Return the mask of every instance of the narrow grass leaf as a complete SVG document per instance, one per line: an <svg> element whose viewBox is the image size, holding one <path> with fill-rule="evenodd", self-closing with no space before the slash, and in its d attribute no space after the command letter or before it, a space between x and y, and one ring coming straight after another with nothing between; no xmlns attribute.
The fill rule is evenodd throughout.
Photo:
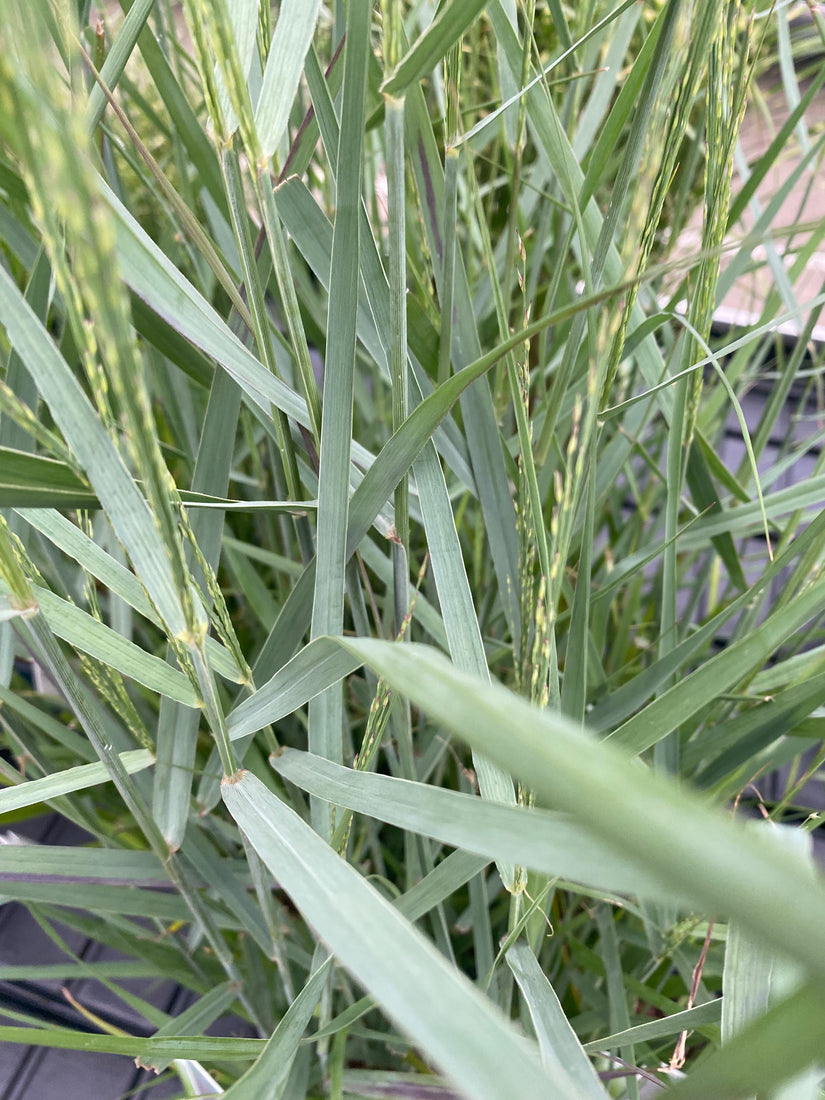
<svg viewBox="0 0 825 1100"><path fill-rule="evenodd" d="M642 766L608 744L596 742L579 727L554 714L537 710L500 685L487 685L455 669L437 652L413 642L402 646L370 639L340 639L339 644L360 657L379 675L437 721L530 785L547 804L569 814L606 842L641 862L677 892L689 891L696 904L709 912L734 914L747 928L800 962L810 974L825 975L825 937L818 917L825 903L825 886L811 880L806 864L780 848L769 836L755 837L666 780L650 775ZM765 880L774 883L771 892L763 889Z"/></svg>
<svg viewBox="0 0 825 1100"><path fill-rule="evenodd" d="M583 1049L588 1053L612 1050L630 1044L648 1042L677 1035L684 1031L699 1029L711 1024L717 1024L721 1019L723 1002L723 998L717 998L693 1008L674 1013L661 1019L651 1021L585 1044Z"/></svg>
<svg viewBox="0 0 825 1100"><path fill-rule="evenodd" d="M379 774L344 768L308 754L286 749L269 761L278 773L307 792L401 828L425 835L446 844L513 865L518 864L602 891L676 900L672 887L664 885L644 867L621 855L564 815L498 804L470 795Z"/></svg>
<svg viewBox="0 0 825 1100"><path fill-rule="evenodd" d="M105 764L99 763L81 765L38 779L0 790L0 814L39 804L60 796L108 782L111 778ZM122 752L119 758L124 769L129 774L139 772L154 764L154 756L145 749Z"/></svg>
<svg viewBox="0 0 825 1100"><path fill-rule="evenodd" d="M481 1100L505 1100L512 1095L513 1074L517 1074L522 1092L535 1097L550 1096L550 1085L529 1045L512 1031L508 1021L414 929L379 893L333 853L329 846L248 771L222 784L222 794L228 809L308 921L345 966L376 999L382 1007L464 1092Z"/></svg>
<svg viewBox="0 0 825 1100"><path fill-rule="evenodd" d="M192 916L184 900L179 894L152 890L146 890L132 886L112 886L86 882L81 889L67 888L66 882L28 881L17 879L3 882L3 897L26 902L82 909L97 913L122 914L156 919L171 922L192 920ZM221 922L231 927L236 927L236 921L230 917Z"/></svg>
<svg viewBox="0 0 825 1100"><path fill-rule="evenodd" d="M0 879L19 876L43 879L68 879L79 882L87 881L110 885L167 886L169 881L160 862L154 854L148 851L33 844L5 844L0 847ZM103 767L99 764L90 767Z"/></svg>
<svg viewBox="0 0 825 1100"><path fill-rule="evenodd" d="M640 753L660 740L703 707L734 687L737 683L764 664L780 645L816 613L825 592L825 583L819 582L793 599L787 606L769 616L757 631L745 637L706 662L702 667L680 681L608 736L609 740L631 753Z"/></svg>
<svg viewBox="0 0 825 1100"><path fill-rule="evenodd" d="M256 1062L224 1094L226 1100L278 1100L283 1094L301 1038L316 1010L328 978L332 962L331 956L315 970L276 1027Z"/></svg>
<svg viewBox="0 0 825 1100"><path fill-rule="evenodd" d="M222 983L209 991L182 1012L171 1019L156 1031L153 1038L177 1037L202 1034L220 1017L227 1013L237 999L238 989L230 983ZM162 1059L156 1055L150 1060L138 1059L138 1063L144 1068L160 1073L169 1066L171 1058Z"/></svg>
<svg viewBox="0 0 825 1100"><path fill-rule="evenodd" d="M72 469L64 463L48 457L3 447L0 450L0 507L52 507L68 509L99 507L96 495Z"/></svg>
<svg viewBox="0 0 825 1100"><path fill-rule="evenodd" d="M210 356L233 377L253 403L269 418L272 404L304 426L309 426L309 417L304 400L265 368L231 331L216 311L147 235L111 190L100 180L99 187L115 215L118 253L125 282L145 303L177 332Z"/></svg>
<svg viewBox="0 0 825 1100"><path fill-rule="evenodd" d="M480 379L478 385L469 388L463 397L462 408L467 442L501 599L511 636L520 636L517 591L518 557L514 507L504 462L500 435L488 382ZM443 171L426 105L419 88L409 92L406 107L406 143L413 161L421 212L434 265L433 274L438 286L442 275L444 188ZM454 273L455 324L453 331L453 363L456 371L479 359L481 349L467 277L461 257L457 255ZM511 349L501 345L501 358Z"/></svg>
<svg viewBox="0 0 825 1100"><path fill-rule="evenodd" d="M166 1038L157 1040L128 1036L90 1034L84 1031L7 1026L1 1025L0 1030L0 1041L37 1047L105 1053L150 1060L154 1058L189 1058L204 1062L237 1061L251 1061L260 1054L264 1041L259 1039L200 1036Z"/></svg>
<svg viewBox="0 0 825 1100"><path fill-rule="evenodd" d="M671 1100L743 1100L757 1094L763 1095L795 1073L801 1071L820 1059L825 1041L825 1001L820 984L806 986L752 1022L727 1045L696 1067L686 1080L681 1081L665 1094Z"/></svg>
<svg viewBox="0 0 825 1100"><path fill-rule="evenodd" d="M541 969L535 956L526 943L520 942L512 946L507 953L506 958L527 1004L536 1033L545 1069L552 1076L561 1096L574 1097L578 1100L604 1100L608 1094L602 1086L579 1040L569 1024L554 989Z"/></svg>
<svg viewBox="0 0 825 1100"><path fill-rule="evenodd" d="M69 368L38 319L20 294L8 273L0 269L0 321L6 328L10 340L23 358L55 420L84 470L137 571L169 629L176 634L184 632L185 622L169 558L145 499L137 489L111 439Z"/></svg>
<svg viewBox="0 0 825 1100"><path fill-rule="evenodd" d="M332 244L318 483L317 559L311 629L312 637L339 632L343 627L350 461L351 455L357 307L359 286L360 195L363 175L366 80L370 43L369 26L372 5L363 0L353 0L348 11L341 125L336 171L337 205ZM332 687L316 699L309 710L309 744L317 753L335 760L342 760L342 702L340 691ZM313 816L318 830L326 836L331 826L330 809L313 803Z"/></svg>
<svg viewBox="0 0 825 1100"><path fill-rule="evenodd" d="M114 91L148 19L155 0L136 0L129 10L117 36L108 52L100 74L103 82L110 90ZM107 102L102 89L99 84L93 84L86 111L86 124L90 134L96 129L103 116Z"/></svg>
<svg viewBox="0 0 825 1100"><path fill-rule="evenodd" d="M414 84L431 71L455 42L461 37L474 21L484 6L484 0L448 0L441 5L435 18L398 64L392 74L381 86L381 91L386 95L400 97Z"/></svg>
<svg viewBox="0 0 825 1100"><path fill-rule="evenodd" d="M181 672L122 636L80 608L41 588L34 587L34 591L40 609L53 633L82 652L87 653L152 690L192 707L198 707L198 699L188 678Z"/></svg>
<svg viewBox="0 0 825 1100"><path fill-rule="evenodd" d="M287 0L281 4L267 59L260 93L255 112L255 123L263 157L268 160L272 157L285 131L303 67L304 59L311 43L321 0Z"/></svg>
<svg viewBox="0 0 825 1100"><path fill-rule="evenodd" d="M357 669L360 663L357 658L345 652L328 637L313 640L279 670L275 675L235 708L228 717L227 725L232 739L243 737L285 717Z"/></svg>
<svg viewBox="0 0 825 1100"><path fill-rule="evenodd" d="M455 665L489 683L489 675L480 631L446 486L435 448L429 443L421 452L414 467L422 511L450 654ZM516 798L512 781L506 773L479 754L474 754L474 763L483 797L494 801L515 804ZM514 885L515 873L513 865L503 862L499 867L503 881L509 890Z"/></svg>
<svg viewBox="0 0 825 1100"><path fill-rule="evenodd" d="M162 627L161 619L150 603L140 582L124 565L113 557L77 526L54 510L42 509L21 509L18 513L25 522L42 534L73 559L114 594L155 625ZM238 681L238 670L230 654L212 636L205 639L205 650L210 667L230 681Z"/></svg>

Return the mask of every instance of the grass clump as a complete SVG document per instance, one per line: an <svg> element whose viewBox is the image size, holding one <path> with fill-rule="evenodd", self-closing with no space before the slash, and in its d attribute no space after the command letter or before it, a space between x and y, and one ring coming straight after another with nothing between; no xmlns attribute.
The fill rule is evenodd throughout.
<svg viewBox="0 0 825 1100"><path fill-rule="evenodd" d="M95 1036L28 1018L0 1024L0 1040L124 1054L180 1080L181 1095L381 1097L640 1097L659 1085L676 1099L821 1096L825 890L810 861L811 787L821 765L823 561L819 315L825 295L802 284L825 235L825 221L787 211L814 183L825 139L815 121L824 25L815 11L799 45L789 9L756 13L740 1L601 4L341 2L127 2L107 9L5 0L0 33L0 310L4 363L0 388L0 686L4 822L55 808L89 833L77 848L3 846L4 897L21 901L58 942L69 927L126 955L122 977L173 977L191 994L191 1008L175 1019L67 951L61 978L96 977L145 1018L151 1037L124 1034L99 1017ZM789 118L748 162L739 138L760 77L778 71ZM739 277L763 270L773 283L746 325L722 332L715 311ZM770 197L761 183L792 153L797 163ZM46 968L1 966L0 978L46 978ZM245 1037L205 1035L231 1012ZM770 823L743 824L749 805Z"/></svg>

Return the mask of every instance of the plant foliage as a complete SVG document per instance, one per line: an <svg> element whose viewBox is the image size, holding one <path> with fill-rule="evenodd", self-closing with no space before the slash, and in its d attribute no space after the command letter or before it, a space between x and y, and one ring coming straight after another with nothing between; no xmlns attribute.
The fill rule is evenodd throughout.
<svg viewBox="0 0 825 1100"><path fill-rule="evenodd" d="M87 0L2 0L0 15L0 811L7 824L52 807L86 831L78 847L0 846L3 901L20 900L59 943L70 928L126 955L123 964L0 967L0 979L96 978L147 1020L152 1036L127 1035L97 1017L95 1035L6 1014L0 1040L125 1055L180 1080L181 1095L260 1097L628 1098L813 1100L819 1095L825 1042L825 887L811 860L809 792L823 762L825 543L820 317L825 289L809 290L825 227L791 208L821 170L825 24L814 6L800 36L794 7L753 11L746 0L496 1L313 0L121 0L94 11ZM717 328L718 305L746 272L768 272L769 286L746 325ZM171 1019L127 984L135 977L174 977L190 994L190 1008ZM747 153L740 130L772 94L786 104L775 134ZM205 1034L230 1012L244 1037ZM789 156L793 165L766 199L765 182Z"/></svg>

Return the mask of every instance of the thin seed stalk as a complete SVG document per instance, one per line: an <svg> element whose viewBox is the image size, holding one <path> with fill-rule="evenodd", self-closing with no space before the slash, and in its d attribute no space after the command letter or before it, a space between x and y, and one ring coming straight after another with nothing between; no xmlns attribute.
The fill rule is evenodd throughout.
<svg viewBox="0 0 825 1100"><path fill-rule="evenodd" d="M453 304L456 249L458 150L454 144L459 133L460 117L461 66L462 42L460 38L447 53L444 60L445 92L445 153L444 176L444 235L441 260L442 274L440 309L440 334L437 378L440 385L449 378L451 369Z"/></svg>
<svg viewBox="0 0 825 1100"><path fill-rule="evenodd" d="M445 171L444 198L445 214L443 223L445 228L443 245L439 350L437 379L440 385L449 378L451 369L452 331L456 245L457 197L457 184L459 161L459 150L453 147L448 147L445 152Z"/></svg>
<svg viewBox="0 0 825 1100"><path fill-rule="evenodd" d="M735 147L744 113L753 63L748 64L748 39L741 45L737 30L742 0L730 0L718 23L708 69L707 155L705 169L704 210L702 240L703 259L699 269L698 285L691 299L690 320L702 339L707 339L712 322L721 257L720 249L727 230ZM685 440L689 446L695 427L703 380L702 371L696 371L691 379L686 413ZM687 339L684 366L692 362L697 343L695 339Z"/></svg>
<svg viewBox="0 0 825 1100"><path fill-rule="evenodd" d="M409 409L409 386L407 362L405 179L404 162L404 100L387 96L385 100L386 165L388 192L390 320L390 352L392 387L392 418L393 432L397 431L407 418ZM408 480L405 475L399 482L394 495L395 521L395 535L399 552L393 554L394 568L394 591L396 623L400 625L409 603L408 555L409 551L409 497Z"/></svg>
<svg viewBox="0 0 825 1100"><path fill-rule="evenodd" d="M237 151L233 145L224 149L221 158L221 165L233 229L241 260L243 275L253 323L253 331L262 360L273 374L277 374L268 316L265 305L264 292L259 275L248 217L246 213L241 175ZM272 408L273 419L288 492L293 500L300 499L300 480L294 448L286 416L279 410Z"/></svg>
<svg viewBox="0 0 825 1100"><path fill-rule="evenodd" d="M672 108L664 121L666 128L661 147L662 153L655 170L650 193L646 194L646 187L639 187L636 192L635 217L645 212L644 223L638 235L639 243L635 266L635 274L640 277L647 267L654 245L666 198L672 184L680 151L705 68L715 25L719 17L714 5L705 4L691 30L692 45L686 70L676 84ZM626 295L621 321L613 339L606 376L602 388L601 401L602 407L608 403L622 357L629 323L637 300L639 283L635 282ZM649 132L648 147L656 140L658 127L654 126ZM664 110L665 98L653 110ZM632 240L636 235L630 232L627 239ZM651 162L653 158L648 155L646 161Z"/></svg>
<svg viewBox="0 0 825 1100"><path fill-rule="evenodd" d="M204 711L219 754L224 775L228 777L232 776L239 770L229 736L222 708L218 699L213 675L208 666L202 641L193 639L187 648L197 679Z"/></svg>
<svg viewBox="0 0 825 1100"><path fill-rule="evenodd" d="M321 409L319 392L315 378L295 287L283 228L277 209L276 196L267 173L261 173L254 181L281 302L293 353L297 363L304 396L308 407L311 431L317 447L320 443Z"/></svg>
<svg viewBox="0 0 825 1100"><path fill-rule="evenodd" d="M371 771L388 725L394 699L392 693L385 680L379 679L369 711L366 728L361 747L353 762L353 769L360 771ZM344 807L336 823L331 842L331 846L341 854L346 850L354 811ZM400 643L408 634L415 606L415 594L402 620L401 625L395 640ZM426 559L419 574L416 594L423 580L426 564ZM400 704L406 704L406 700L399 699Z"/></svg>
<svg viewBox="0 0 825 1100"><path fill-rule="evenodd" d="M518 233L519 190L520 186L526 124L527 96L521 96L518 105L516 140L513 156L513 164L511 180L511 198L508 214L508 226L506 243L504 298L504 313L509 319L512 293L512 280L509 273L514 270ZM520 86L525 88L529 80L531 47L535 14L535 0L526 0L524 14L525 28L524 32L522 69Z"/></svg>

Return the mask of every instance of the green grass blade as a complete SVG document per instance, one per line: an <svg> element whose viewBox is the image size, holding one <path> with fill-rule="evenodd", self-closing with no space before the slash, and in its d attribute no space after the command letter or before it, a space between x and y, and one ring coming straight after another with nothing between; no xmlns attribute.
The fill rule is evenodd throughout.
<svg viewBox="0 0 825 1100"><path fill-rule="evenodd" d="M41 588L35 588L34 592L41 612L53 633L79 650L92 656L156 692L192 707L198 707L198 699L188 678L179 670L172 667L161 659L150 654L78 607Z"/></svg>
<svg viewBox="0 0 825 1100"><path fill-rule="evenodd" d="M584 1048L589 1054L618 1048L629 1043L640 1043L678 1035L683 1031L687 1031L718 1023L721 1018L723 1001L721 997L692 1008L671 1014L662 1019L638 1025L627 1030L585 1044Z"/></svg>
<svg viewBox="0 0 825 1100"><path fill-rule="evenodd" d="M137 489L112 441L64 360L6 272L0 270L0 321L6 328L10 340L24 358L42 396L83 468L158 610L173 633L183 632L184 620L178 592L167 553L145 499Z"/></svg>
<svg viewBox="0 0 825 1100"><path fill-rule="evenodd" d="M308 412L302 399L271 373L246 349L213 308L152 241L109 188L101 181L100 188L115 214L118 252L126 284L157 314L171 325L173 329L216 360L235 380L249 398L269 417L272 404L302 425L309 426Z"/></svg>
<svg viewBox="0 0 825 1100"><path fill-rule="evenodd" d="M481 381L464 395L462 405L466 438L485 521L486 529L502 602L511 636L519 637L519 612L517 595L518 555L514 507L505 469L499 432L487 381ZM415 172L421 212L434 265L433 273L438 284L442 276L444 189L443 170L423 97L418 89L408 94L406 102L406 139ZM478 358L481 351L466 272L457 255L454 273L455 324L453 330L453 363L456 372ZM502 357L509 349L502 345Z"/></svg>
<svg viewBox="0 0 825 1100"><path fill-rule="evenodd" d="M288 0L281 4L267 59L261 88L255 112L255 124L263 158L268 161L274 154L284 134L303 67L304 60L311 43L321 0Z"/></svg>
<svg viewBox="0 0 825 1100"><path fill-rule="evenodd" d="M398 64L390 77L385 80L380 88L385 95L400 97L414 84L431 71L449 49L469 28L484 6L484 0L447 0L440 7L434 20Z"/></svg>
<svg viewBox="0 0 825 1100"><path fill-rule="evenodd" d="M168 879L160 862L153 853L139 850L40 845L7 845L0 850L0 874L11 877L17 875L88 881L111 885L139 885L161 887L168 885ZM92 767L103 767L99 764Z"/></svg>
<svg viewBox="0 0 825 1100"><path fill-rule="evenodd" d="M483 682L490 682L480 631L444 479L434 446L426 446L414 466L422 511L450 654L456 666L475 675ZM483 797L494 801L514 804L516 799L513 783L508 775L481 755L474 754L474 763ZM513 866L502 862L500 870L505 885L510 889L515 883Z"/></svg>
<svg viewBox="0 0 825 1100"><path fill-rule="evenodd" d="M129 1036L90 1034L84 1031L6 1026L0 1026L0 1041L45 1048L106 1053L141 1059L166 1058L189 1058L204 1062L236 1061L247 1062L259 1056L264 1041L257 1039L202 1036L168 1038L156 1040Z"/></svg>
<svg viewBox="0 0 825 1100"><path fill-rule="evenodd" d="M316 969L280 1021L265 1046L260 1056L241 1078L224 1093L226 1100L278 1100L283 1094L301 1037L316 1009L329 975L332 961L331 957Z"/></svg>
<svg viewBox="0 0 825 1100"><path fill-rule="evenodd" d="M756 1020L713 1057L706 1059L689 1077L672 1088L667 1095L675 1100L745 1100L750 1096L765 1092L779 1084L794 1072L803 1070L820 1058L825 1040L825 1027L823 1023L823 1000L821 987L806 986Z"/></svg>
<svg viewBox="0 0 825 1100"><path fill-rule="evenodd" d="M154 0L137 0L131 7L111 48L108 53L100 74L103 81L110 90L114 90L126 66L150 14ZM96 129L103 116L107 102L100 85L94 85L91 91L86 112L86 124L90 134Z"/></svg>
<svg viewBox="0 0 825 1100"><path fill-rule="evenodd" d="M551 1074L559 1090L559 1095L574 1097L578 1100L603 1100L607 1095L579 1041L566 1018L555 992L542 970L534 954L525 943L516 943L507 952L506 959L516 979L527 1004L536 1033L546 1071Z"/></svg>
<svg viewBox="0 0 825 1100"><path fill-rule="evenodd" d="M339 632L343 627L349 481L352 430L357 306L359 282L359 217L363 162L367 64L369 52L369 22L371 7L365 0L352 0L348 15L341 126L336 174L337 204L332 246L318 485L317 563L311 631L312 637ZM334 760L343 759L341 691L331 689L314 701L310 709L309 741L311 749ZM313 807L317 828L326 836L331 824L329 808Z"/></svg>
<svg viewBox="0 0 825 1100"><path fill-rule="evenodd" d="M190 708L177 706L168 697L162 701L156 740L157 759L153 796L153 815L172 852L180 848L188 819L200 714ZM193 491L227 494L234 449L233 445L241 403L241 390L225 371L215 371L199 444L192 484ZM218 569L224 525L224 513L220 511L197 511L191 522L194 539L205 562L214 572ZM187 550L187 557L191 568L193 555L191 545ZM201 573L200 567L196 565L196 575Z"/></svg>
<svg viewBox="0 0 825 1100"><path fill-rule="evenodd" d="M177 1037L202 1034L220 1017L226 1014L237 999L237 989L230 983L222 983L209 991L192 1005L160 1027L155 1033L154 1038ZM155 1057L148 1061L137 1059L140 1065L157 1073L162 1073L173 1059Z"/></svg>
<svg viewBox="0 0 825 1100"><path fill-rule="evenodd" d="M786 607L770 616L755 633L742 639L707 662L701 668L682 680L609 735L609 740L631 753L641 753L706 705L761 667L780 645L812 617L825 591L825 584L821 582L791 601Z"/></svg>
<svg viewBox="0 0 825 1100"><path fill-rule="evenodd" d="M675 897L670 886L665 887L638 864L620 856L561 815L489 802L472 796L391 777L344 768L296 750L284 750L271 758L271 764L281 775L309 793L396 826L425 835L440 842L513 865L519 864L601 891L660 898Z"/></svg>
<svg viewBox="0 0 825 1100"><path fill-rule="evenodd" d="M279 881L338 958L402 1028L432 1057L460 1088L481 1100L501 1100L512 1095L513 1074L517 1074L522 1089L531 1096L549 1095L550 1084L530 1047L514 1033L495 1007L472 986L364 880L344 862L309 827L248 772L221 786L227 807ZM395 960L389 969L383 958Z"/></svg>
<svg viewBox="0 0 825 1100"><path fill-rule="evenodd" d="M330 638L322 637L313 640L288 662L268 681L257 689L253 695L239 704L228 717L228 728L233 739L243 737L283 718L338 682L358 667L358 660L345 653Z"/></svg>
<svg viewBox="0 0 825 1100"><path fill-rule="evenodd" d="M580 728L547 711L540 712L498 684L485 685L453 668L439 653L417 644L398 646L371 639L340 639L338 644L358 656L429 715L530 785L546 803L571 815L609 843L642 862L677 891L689 890L698 905L713 912L734 914L749 929L802 963L810 974L825 974L825 954L818 945L825 937L816 917L825 900L825 887L811 880L805 862L791 857L767 837L755 837L668 782L648 774L612 746L591 740ZM766 892L761 884L770 880L775 888Z"/></svg>
<svg viewBox="0 0 825 1100"><path fill-rule="evenodd" d="M219 209L225 210L226 206L215 149L198 117L195 107L190 103L186 88L181 83L164 50L147 22L138 37L138 48L167 111L175 134L185 154L186 159L197 172L197 178L207 190ZM122 7L130 13L135 0L120 0Z"/></svg>
<svg viewBox="0 0 825 1100"><path fill-rule="evenodd" d="M18 507L94 508L98 506L97 497L77 474L64 463L48 457L2 447L0 455L0 507Z"/></svg>
<svg viewBox="0 0 825 1100"><path fill-rule="evenodd" d="M79 766L35 780L0 790L0 813L8 813L24 807L36 805L62 795L96 786L112 779L104 763L98 763ZM154 764L154 756L145 749L123 752L119 758L125 771L132 775Z"/></svg>

